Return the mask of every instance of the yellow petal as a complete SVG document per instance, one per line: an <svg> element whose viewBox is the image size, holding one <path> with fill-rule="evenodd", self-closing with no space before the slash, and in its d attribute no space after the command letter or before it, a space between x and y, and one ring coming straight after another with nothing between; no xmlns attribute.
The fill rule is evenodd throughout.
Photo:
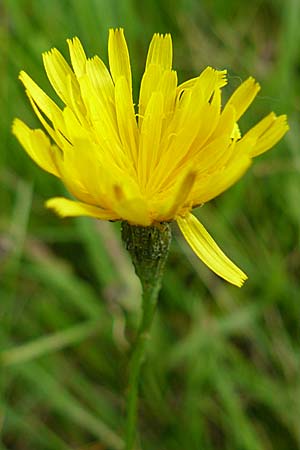
<svg viewBox="0 0 300 450"><path fill-rule="evenodd" d="M92 122L93 127L89 127L90 132L95 127L95 140L102 144L105 140L111 148L110 152L116 156L116 149L120 149L121 143L119 136L114 103L115 102L114 95L114 87L113 90L113 98L106 98L105 88L101 89L95 86L88 74L81 77L79 82L83 101L86 107L90 122Z"/></svg>
<svg viewBox="0 0 300 450"><path fill-rule="evenodd" d="M67 106L64 109L63 113L63 117L65 125L68 138L73 145L73 139L79 137L86 138L89 136L88 132L81 124L71 108Z"/></svg>
<svg viewBox="0 0 300 450"><path fill-rule="evenodd" d="M232 161L227 164L227 166L212 173L205 177L200 177L195 186L194 194L194 205L198 205L209 201L216 197L228 189L239 180L249 167L251 164L251 159L247 153L239 152L235 156L235 146L233 149L233 156Z"/></svg>
<svg viewBox="0 0 300 450"><path fill-rule="evenodd" d="M214 132L220 121L220 94L216 90L215 94L211 103L205 103L202 108L202 116L206 119L201 121L201 125L199 129L196 137L192 144L187 157L191 158L200 154L201 154L203 147L207 145L208 142L214 140L214 136L218 137Z"/></svg>
<svg viewBox="0 0 300 450"><path fill-rule="evenodd" d="M195 84L201 83L206 84L208 80L212 83L213 89L219 89L225 86L227 82L226 76L227 72L226 70L216 70L208 66L199 76L186 81L178 86L177 90L177 94L179 97L184 90L193 88Z"/></svg>
<svg viewBox="0 0 300 450"><path fill-rule="evenodd" d="M165 70L162 75L159 84L156 89L163 94L164 102L164 113L167 119L169 119L168 114L172 113L174 109L176 97L177 79L177 74L175 70L169 71Z"/></svg>
<svg viewBox="0 0 300 450"><path fill-rule="evenodd" d="M114 206L114 211L121 216L122 220L125 220L134 225L149 226L151 223L151 221L148 210L143 199L137 198L132 198L134 199L120 201L117 206Z"/></svg>
<svg viewBox="0 0 300 450"><path fill-rule="evenodd" d="M55 47L51 51L43 53L43 60L46 72L49 80L54 89L63 102L73 110L80 122L86 126L88 125L86 119L86 109L82 101L78 81L73 71L59 51Z"/></svg>
<svg viewBox="0 0 300 450"><path fill-rule="evenodd" d="M53 110L60 114L61 111L52 99L46 95L44 91L36 84L26 72L20 71L19 78L28 92L35 102L40 110L52 121Z"/></svg>
<svg viewBox="0 0 300 450"><path fill-rule="evenodd" d="M59 170L63 181L69 191L75 197L85 203L101 206L104 209L109 209L109 196L107 191L112 174L108 170L103 167L103 161L96 145L90 140L74 136L73 140L73 144L64 154L64 156L59 166ZM114 167L110 167L112 173Z"/></svg>
<svg viewBox="0 0 300 450"><path fill-rule="evenodd" d="M153 92L156 91L161 79L162 74L162 70L160 66L156 65L150 65L144 73L141 82L139 100L139 120L143 118L148 103L150 99Z"/></svg>
<svg viewBox="0 0 300 450"><path fill-rule="evenodd" d="M59 51L55 47L52 50L43 54L43 60L45 68L48 78L54 89L66 105L71 103L69 94L69 90L67 84L67 80L69 76L74 84L77 84L76 79L74 74L70 67Z"/></svg>
<svg viewBox="0 0 300 450"><path fill-rule="evenodd" d="M63 136L65 136L66 132L62 115L62 111L60 109L52 99L46 95L44 91L32 80L30 76L23 71L20 71L19 78L23 84L26 90L26 93L35 111L38 110L37 114L41 122L47 131L53 139L59 146L60 139L58 134L50 127L49 122L45 120L44 115L51 121L54 128L60 131ZM41 111L43 115L40 113Z"/></svg>
<svg viewBox="0 0 300 450"><path fill-rule="evenodd" d="M204 101L210 101L212 95L213 95L214 91L226 85L227 81L226 76L227 72L226 70L220 71L216 70L209 66L199 75L199 76L195 84L201 89L203 93Z"/></svg>
<svg viewBox="0 0 300 450"><path fill-rule="evenodd" d="M148 206L146 202L143 198L136 196L129 196L120 185L115 185L112 198L112 208L122 219L127 221L132 224L145 226L149 226L151 224L151 220L148 209ZM124 188L128 187L124 183Z"/></svg>
<svg viewBox="0 0 300 450"><path fill-rule="evenodd" d="M83 100L86 106L88 116L92 126L87 129L89 133L93 133L93 139L98 145L98 152L107 162L107 167L109 172L112 171L114 166L117 165L132 175L133 169L133 162L128 161L128 145L124 149L119 134L115 108L114 104L115 100L105 100L105 94L100 94L93 84L88 75L83 75L79 81Z"/></svg>
<svg viewBox="0 0 300 450"><path fill-rule="evenodd" d="M56 143L59 147L63 147L64 143L66 143L64 139L67 135L63 118L63 114L59 107L55 103L51 98L47 96L39 86L23 71L21 71L19 77L19 78L25 87L27 96L28 96L33 108L39 119L46 130L51 137ZM53 128L49 125L49 121L46 121L44 115L52 122ZM57 129L59 133L56 132Z"/></svg>
<svg viewBox="0 0 300 450"><path fill-rule="evenodd" d="M132 80L130 63L129 54L126 42L124 35L124 30L121 28L117 29L110 29L109 32L108 51L110 71L113 79L116 84L118 78L124 76L128 84L131 93L132 85Z"/></svg>
<svg viewBox="0 0 300 450"><path fill-rule="evenodd" d="M182 92L180 97L177 97L175 111L162 140L162 146L166 148L151 180L152 190L164 187L177 172L181 165L189 164L191 157L195 156L209 136L215 128L219 116L220 100L220 77L225 75L225 70L221 73L209 67L202 72L202 73L195 84L190 88ZM235 122L231 120L228 134L231 135ZM228 121L225 121L225 125L219 133L225 134ZM233 119L231 115L229 119Z"/></svg>
<svg viewBox="0 0 300 450"><path fill-rule="evenodd" d="M97 96L100 97L103 102L114 102L114 87L112 79L110 74L107 68L101 59L97 56L87 60L86 67L87 74L91 82L95 89Z"/></svg>
<svg viewBox="0 0 300 450"><path fill-rule="evenodd" d="M160 66L151 64L146 70L142 78L139 99L139 126L141 126L144 114L151 97L154 92L160 92L163 96L163 107L166 118L166 124L167 122L168 116L174 109L176 97L177 75L175 71L167 70L163 70Z"/></svg>
<svg viewBox="0 0 300 450"><path fill-rule="evenodd" d="M127 154L133 162L137 163L137 152L138 130L137 124L134 111L134 107L132 102L132 98L125 77L121 75L118 79L115 86L115 99L117 119L119 132L121 140L123 145L126 150Z"/></svg>
<svg viewBox="0 0 300 450"><path fill-rule="evenodd" d="M62 197L56 197L50 199L46 201L46 207L53 210L61 217L66 217L87 216L94 217L103 220L115 220L119 218L115 213L109 210L102 209L98 207L84 203L70 200L66 198Z"/></svg>
<svg viewBox="0 0 300 450"><path fill-rule="evenodd" d="M171 36L168 34L164 35L156 34L153 37L149 47L146 64L146 68L141 83L139 102L139 126L141 126L144 114L153 92L160 91L164 97L163 108L166 115L173 110L176 96L177 76L176 72L171 70L172 64L172 43Z"/></svg>
<svg viewBox="0 0 300 450"><path fill-rule="evenodd" d="M150 180L152 192L159 189L164 188L169 184L170 180L174 179L174 171L176 171L183 165L190 164L190 149L194 152L192 145L201 131L201 124L203 120L203 109L207 107L203 97L204 93L200 85L195 85L193 89L185 91L178 102L173 116L165 133L161 144L163 149L161 153L161 157L152 175Z"/></svg>
<svg viewBox="0 0 300 450"><path fill-rule="evenodd" d="M225 166L230 157L232 153L231 148L231 138L226 133L225 135L221 135L209 143L204 146L199 153L194 166L198 176L208 174L221 169Z"/></svg>
<svg viewBox="0 0 300 450"><path fill-rule="evenodd" d="M72 39L67 39L67 41L69 48L70 56L73 68L77 78L80 78L86 71L86 60L87 62L86 56L80 40L76 37Z"/></svg>
<svg viewBox="0 0 300 450"><path fill-rule="evenodd" d="M168 192L164 192L161 196L161 201L157 201L156 208L158 210L158 214L157 221L165 221L172 220L177 214L181 214L186 208L190 206L191 201L189 198L196 179L196 173L191 168L184 176L175 183L175 187Z"/></svg>
<svg viewBox="0 0 300 450"><path fill-rule="evenodd" d="M83 74L78 80L73 76L67 75L66 82L66 86L67 90L68 98L66 105L70 107L74 112L82 125L87 128L89 127L89 123L87 119L87 113L85 105L82 100L82 96L81 94L79 82L84 76Z"/></svg>
<svg viewBox="0 0 300 450"><path fill-rule="evenodd" d="M152 64L158 65L167 70L171 70L172 66L172 42L171 35L167 34L163 35L156 33L153 37L150 44L147 56L146 65L146 69Z"/></svg>
<svg viewBox="0 0 300 450"><path fill-rule="evenodd" d="M240 118L248 108L253 101L260 89L260 85L257 83L253 77L250 77L245 81L237 88L229 99L224 109L231 104L235 108L236 114L236 121Z"/></svg>
<svg viewBox="0 0 300 450"><path fill-rule="evenodd" d="M188 214L186 217L177 217L177 222L182 233L190 246L200 259L213 271L221 277L231 283L239 287L241 287L247 278L246 274L239 269L222 251L201 223L197 219L194 215Z"/></svg>
<svg viewBox="0 0 300 450"><path fill-rule="evenodd" d="M65 128L63 121L61 118L62 117L62 113L60 111L59 115L60 119L59 120L59 124L55 123L57 130L53 129L43 115L34 100L29 91L27 89L26 93L30 101L32 107L35 113L43 126L49 135L57 145L59 148L63 149L65 145L69 146L69 143L65 138L66 135ZM59 130L59 132L56 131Z"/></svg>
<svg viewBox="0 0 300 450"><path fill-rule="evenodd" d="M236 112L234 107L230 104L228 107L223 110L219 116L219 120L213 132L210 136L206 144L211 142L218 138L221 135L227 135L231 137L235 127L236 116Z"/></svg>
<svg viewBox="0 0 300 450"><path fill-rule="evenodd" d="M163 97L161 92L154 92L151 97L146 109L145 116L142 123L139 142L138 163L138 175L141 186L145 187L149 181L149 177L156 164L159 157L160 143L163 115Z"/></svg>
<svg viewBox="0 0 300 450"><path fill-rule="evenodd" d="M272 147L282 138L289 129L287 121L287 116L283 115L276 117L275 113L271 113L263 119L256 125L245 134L244 138L250 138L256 141L255 145L254 145L250 154L251 158L259 155L270 149Z"/></svg>
<svg viewBox="0 0 300 450"><path fill-rule="evenodd" d="M237 123L235 123L234 126L233 131L231 137L231 138L236 141L240 139L241 139L241 132L239 127Z"/></svg>
<svg viewBox="0 0 300 450"><path fill-rule="evenodd" d="M43 131L39 129L35 130L30 129L27 125L18 119L14 119L12 131L28 154L41 168L50 173L58 177L60 177L57 166L57 159L61 157L60 150L56 147L51 145L50 141Z"/></svg>

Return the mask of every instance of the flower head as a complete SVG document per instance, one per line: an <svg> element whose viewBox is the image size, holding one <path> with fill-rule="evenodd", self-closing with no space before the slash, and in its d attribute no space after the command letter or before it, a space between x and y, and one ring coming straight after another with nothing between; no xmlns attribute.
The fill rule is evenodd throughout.
<svg viewBox="0 0 300 450"><path fill-rule="evenodd" d="M87 58L78 37L68 41L72 68L56 48L43 54L45 70L52 86L64 104L62 109L22 70L20 77L32 106L44 129L31 129L19 119L14 120L13 132L32 159L43 169L61 179L76 200L59 197L48 200L46 205L63 217L85 215L104 220L123 220L135 225L148 226L164 221L176 220L187 241L198 256L216 273L233 284L241 286L247 276L227 258L191 211L195 207L205 203L219 195L237 181L249 167L253 158L269 149L279 141L288 129L285 115L280 116L270 113L242 137L237 123L260 89L259 85L251 77L241 84L222 108L221 91L227 82L225 69L221 71L208 67L197 77L178 85L176 71L172 70L172 36L155 34L150 44L141 84L137 110L133 102L131 69L128 50L122 29L110 30L108 47L109 70L98 56Z"/></svg>

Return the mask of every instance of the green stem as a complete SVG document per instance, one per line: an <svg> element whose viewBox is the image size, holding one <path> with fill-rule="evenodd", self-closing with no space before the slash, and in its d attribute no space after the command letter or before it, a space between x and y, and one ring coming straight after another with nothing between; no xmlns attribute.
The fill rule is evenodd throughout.
<svg viewBox="0 0 300 450"><path fill-rule="evenodd" d="M131 357L129 368L129 376L126 419L126 450L132 450L135 446L136 432L137 420L138 398L138 392L140 373L143 361L144 361L146 347L152 322L154 316L156 303L156 299L152 299L148 298L148 295L143 295L143 303L149 301L149 304L152 300L152 307L147 309L143 308L143 316Z"/></svg>
<svg viewBox="0 0 300 450"><path fill-rule="evenodd" d="M158 224L158 227L149 227L133 226L124 221L122 224L122 237L128 251L130 252L136 273L140 279L142 286L143 293L142 304L142 317L137 336L133 348L129 366L129 376L126 418L126 450L133 450L135 446L137 430L138 390L141 369L145 356L147 344L150 336L150 331L155 312L158 295L161 285L165 263L167 258L171 237L169 224L165 223Z"/></svg>

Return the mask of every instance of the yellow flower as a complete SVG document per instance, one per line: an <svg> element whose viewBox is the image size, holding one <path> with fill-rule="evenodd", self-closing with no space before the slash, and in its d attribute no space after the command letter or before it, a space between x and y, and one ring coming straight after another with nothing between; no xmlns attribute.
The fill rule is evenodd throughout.
<svg viewBox="0 0 300 450"><path fill-rule="evenodd" d="M221 90L226 84L226 72L208 67L197 77L178 85L176 71L172 70L172 36L155 34L150 45L141 84L137 110L133 103L131 70L128 50L122 29L110 30L108 48L110 71L98 56L87 58L78 37L68 41L72 69L56 48L43 54L45 70L52 86L64 104L63 108L58 107L24 71L19 74L33 108L47 134L40 129L32 130L18 118L14 121L13 132L32 159L43 169L60 178L77 201L59 197L48 200L46 204L61 216L90 216L104 220L124 220L136 225L149 226L164 221L176 220L185 238L195 252L210 269L231 283L241 287L247 276L226 257L200 222L191 213L192 209L213 199L237 181L250 166L252 158L268 150L281 139L288 129L285 115L277 117L274 113L268 115L242 137L237 122L253 100L260 88L253 78L249 78L239 86L222 109L221 102Z"/></svg>

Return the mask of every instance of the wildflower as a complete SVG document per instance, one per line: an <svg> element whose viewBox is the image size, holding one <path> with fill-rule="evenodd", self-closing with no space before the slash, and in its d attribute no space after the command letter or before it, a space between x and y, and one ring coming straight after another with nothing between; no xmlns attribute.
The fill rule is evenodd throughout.
<svg viewBox="0 0 300 450"><path fill-rule="evenodd" d="M213 271L231 283L241 287L247 276L227 258L195 216L191 213L192 209L213 199L234 184L250 166L252 159L274 146L288 130L286 116L270 113L242 137L237 122L249 106L260 89L259 84L251 77L241 84L222 108L221 91L226 84L226 72L208 67L197 77L178 85L176 71L172 70L172 44L170 35L154 35L149 48L145 71L142 78L137 111L133 102L131 68L127 46L122 29L110 30L108 47L109 71L98 56L88 59L78 38L68 40L72 69L56 48L43 54L45 70L52 86L64 104L63 108L58 107L24 71L19 74L33 108L46 132L40 129L32 130L19 119L14 120L13 132L32 159L43 169L61 179L76 200L59 197L48 200L46 204L61 216L90 216L104 220L120 220L145 227L168 221L176 220L185 238L200 259Z"/></svg>

